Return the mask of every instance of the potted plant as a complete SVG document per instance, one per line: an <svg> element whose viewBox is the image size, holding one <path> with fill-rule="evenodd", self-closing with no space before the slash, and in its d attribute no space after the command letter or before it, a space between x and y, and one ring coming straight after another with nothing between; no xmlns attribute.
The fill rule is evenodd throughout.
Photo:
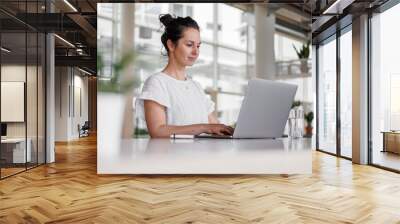
<svg viewBox="0 0 400 224"><path fill-rule="evenodd" d="M308 43L303 44L301 48L299 49L298 49L293 45L294 50L295 50L297 55L301 62L301 68L300 66L301 73L308 73L309 71L308 64L308 60L310 53L310 41L306 42Z"/></svg>
<svg viewBox="0 0 400 224"><path fill-rule="evenodd" d="M293 101L291 108L292 109L296 107L299 107L301 105L301 101L295 101L297 100Z"/></svg>
<svg viewBox="0 0 400 224"><path fill-rule="evenodd" d="M311 137L312 136L313 126L312 128L312 123L314 116L313 112L311 111L307 113L304 117L305 121L306 119L307 125L305 128L305 133L307 137Z"/></svg>
<svg viewBox="0 0 400 224"><path fill-rule="evenodd" d="M115 148L119 148L122 134L123 118L125 106L125 98L124 94L131 90L136 82L134 76L126 77L124 74L125 69L133 63L134 55L133 50L123 55L111 65L112 69L110 74L103 73L104 63L103 58L99 52L97 56L98 86L97 102L98 136L98 148L102 147L111 150Z"/></svg>

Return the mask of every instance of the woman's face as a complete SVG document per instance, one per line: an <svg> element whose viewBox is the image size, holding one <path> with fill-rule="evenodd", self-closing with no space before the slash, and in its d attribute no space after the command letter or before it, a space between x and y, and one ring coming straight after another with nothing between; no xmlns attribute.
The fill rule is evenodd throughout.
<svg viewBox="0 0 400 224"><path fill-rule="evenodd" d="M199 55L199 50L201 42L200 41L200 35L199 31L193 28L188 28L184 30L182 38L179 39L176 45L170 45L170 52L171 56L173 56L178 63L184 66L192 66L195 62L197 59Z"/></svg>

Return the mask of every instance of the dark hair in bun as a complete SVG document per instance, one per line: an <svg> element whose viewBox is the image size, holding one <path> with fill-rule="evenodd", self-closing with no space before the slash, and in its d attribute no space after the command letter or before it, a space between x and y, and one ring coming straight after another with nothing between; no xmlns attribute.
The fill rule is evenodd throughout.
<svg viewBox="0 0 400 224"><path fill-rule="evenodd" d="M197 22L190 17L189 16L185 17L178 17L174 18L169 14L161 14L159 17L160 22L164 25L165 29L164 32L161 37L161 41L163 45L169 54L169 50L167 46L167 40L169 39L175 44L177 44L178 40L183 37L183 32L188 28L193 28L197 30L200 30L198 25Z"/></svg>

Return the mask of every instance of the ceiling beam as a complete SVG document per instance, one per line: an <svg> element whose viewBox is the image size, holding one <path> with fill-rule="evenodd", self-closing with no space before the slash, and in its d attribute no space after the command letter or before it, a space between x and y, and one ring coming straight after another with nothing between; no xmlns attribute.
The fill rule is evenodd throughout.
<svg viewBox="0 0 400 224"><path fill-rule="evenodd" d="M55 65L58 66L74 66L87 67L96 72L97 60L95 57L88 56L55 56Z"/></svg>
<svg viewBox="0 0 400 224"><path fill-rule="evenodd" d="M93 40L96 41L96 36L97 30L88 22L86 18L79 14L68 14L67 16L72 20L78 25L82 28L82 30L86 33L89 38L87 38L87 41ZM95 43L91 43L91 46L95 46L96 45Z"/></svg>

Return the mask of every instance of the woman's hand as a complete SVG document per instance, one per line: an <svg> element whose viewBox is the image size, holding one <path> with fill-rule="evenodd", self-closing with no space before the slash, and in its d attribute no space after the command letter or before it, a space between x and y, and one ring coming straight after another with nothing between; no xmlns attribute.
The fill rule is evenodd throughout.
<svg viewBox="0 0 400 224"><path fill-rule="evenodd" d="M207 124L206 129L207 129L206 133L210 134L225 135L232 135L234 131L235 130L231 127L223 124Z"/></svg>

